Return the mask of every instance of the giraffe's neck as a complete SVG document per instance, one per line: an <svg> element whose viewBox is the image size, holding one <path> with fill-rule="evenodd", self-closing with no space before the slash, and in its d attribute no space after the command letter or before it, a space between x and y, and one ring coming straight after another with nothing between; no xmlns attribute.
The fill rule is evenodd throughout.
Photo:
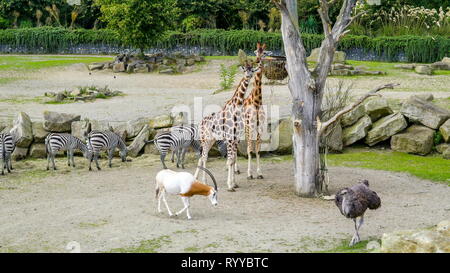
<svg viewBox="0 0 450 273"><path fill-rule="evenodd" d="M249 84L250 79L246 77L244 77L240 82L232 98L228 101L227 105L229 104L240 105L243 103L244 97Z"/></svg>
<svg viewBox="0 0 450 273"><path fill-rule="evenodd" d="M249 97L249 100L251 100L251 104L259 106L262 105L262 84L263 66L262 59L263 58L259 57L257 58L259 71L255 74L255 81L254 86L252 92Z"/></svg>

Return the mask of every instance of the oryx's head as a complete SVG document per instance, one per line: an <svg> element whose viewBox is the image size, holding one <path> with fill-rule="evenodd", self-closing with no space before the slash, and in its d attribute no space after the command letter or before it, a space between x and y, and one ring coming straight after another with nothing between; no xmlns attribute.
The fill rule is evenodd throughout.
<svg viewBox="0 0 450 273"><path fill-rule="evenodd" d="M213 206L217 206L218 205L217 196L217 190L218 192L217 184L216 180L212 174L209 170L200 166L197 166L197 168L206 172L211 178L214 184L214 187L211 187L210 191L209 192L208 197L210 200Z"/></svg>

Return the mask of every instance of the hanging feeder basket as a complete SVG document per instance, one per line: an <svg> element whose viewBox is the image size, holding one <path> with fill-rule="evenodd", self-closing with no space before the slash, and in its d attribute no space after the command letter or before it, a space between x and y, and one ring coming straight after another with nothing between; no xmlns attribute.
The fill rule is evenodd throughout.
<svg viewBox="0 0 450 273"><path fill-rule="evenodd" d="M280 56L271 56L264 59L263 58L264 70L264 74L268 80L284 80L288 75L288 73L285 68L286 62L286 57Z"/></svg>

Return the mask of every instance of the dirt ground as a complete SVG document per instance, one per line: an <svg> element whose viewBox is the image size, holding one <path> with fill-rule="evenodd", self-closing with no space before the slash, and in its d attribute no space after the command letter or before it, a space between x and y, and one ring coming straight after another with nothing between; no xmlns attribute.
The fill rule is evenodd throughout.
<svg viewBox="0 0 450 273"><path fill-rule="evenodd" d="M179 75L161 75L156 73L142 74L113 73L109 71L93 71L91 76L84 64L77 64L65 67L57 67L26 74L26 79L0 85L0 115L13 117L18 111L24 111L30 115L33 120L43 120L42 114L44 110L81 114L83 118L113 121L126 121L145 116L152 117L169 112L174 106L182 104L192 107L194 103L194 97L202 97L204 106L210 104L222 106L225 101L229 99L234 89L213 95L214 91L218 89L220 80L219 76L220 64L230 65L234 61L226 60L211 60L195 72ZM431 93L437 98L445 98L450 97L450 88L447 83L449 77L436 75L432 77L412 73L402 78L391 76L380 77L372 76L343 79L346 85L352 84L355 97L380 85L392 82L402 84L394 90L386 90L379 93L387 98L402 99L418 93ZM75 103L50 105L28 100L39 96L43 96L45 92L56 92L73 89L80 86L92 86L102 87L106 85L112 89L125 92L126 96L113 98L106 100L97 100L93 103L79 102ZM264 84L263 89L264 104L280 105L280 116L287 116L290 112L290 107L282 107L291 103L291 97L287 85L270 85ZM331 78L327 81L330 87L335 87L341 79ZM14 98L21 102L14 103L1 101L6 98ZM237 72L235 85L243 74ZM8 71L10 77L21 76L13 74L18 72ZM411 92L401 91L405 89L415 91Z"/></svg>
<svg viewBox="0 0 450 273"><path fill-rule="evenodd" d="M293 194L292 162L273 157L264 159L264 180L247 181L244 173L238 176L239 189L234 193L226 192L224 159L212 159L209 165L219 182L219 207L213 207L206 198L194 197L191 203L192 220L187 220L185 214L172 218L166 213L157 214L153 179L161 167L157 156L145 155L130 162L122 163L115 159L112 170L106 167L106 161L102 160L103 171L87 171L85 160L76 157L77 168L72 170L66 166L66 158L57 158L58 171L45 171L45 160L29 160L16 163L14 172L0 179L0 252L69 252L64 248L71 240L80 243L82 252L129 251L143 245L147 251L164 252L304 252L331 249L350 239L353 231L353 222L342 217L332 201L300 198ZM396 230L428 227L450 217L450 188L445 185L422 180L404 174L352 168L335 167L330 170L331 182L330 189L332 193L361 179L368 179L373 189L381 196L382 204L380 209L368 212L361 233L361 239L378 238L384 233ZM182 209L182 203L178 196L170 196L168 201L172 210ZM192 157L186 170L193 171L194 164ZM241 169L246 166L242 160Z"/></svg>

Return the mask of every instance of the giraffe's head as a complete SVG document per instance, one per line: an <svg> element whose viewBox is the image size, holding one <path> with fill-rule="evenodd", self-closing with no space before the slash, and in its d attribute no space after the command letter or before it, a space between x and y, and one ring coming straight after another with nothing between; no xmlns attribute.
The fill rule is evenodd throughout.
<svg viewBox="0 0 450 273"><path fill-rule="evenodd" d="M267 56L273 55L272 54L272 52L266 50L266 44L262 44L258 42L257 44L257 48L254 52L256 56L256 57L263 58Z"/></svg>
<svg viewBox="0 0 450 273"><path fill-rule="evenodd" d="M253 76L253 74L258 72L259 70L259 68L258 67L254 68L253 66L253 62L249 61L246 61L244 65L240 67L242 68L241 69L244 73L244 77L248 80L250 80Z"/></svg>

